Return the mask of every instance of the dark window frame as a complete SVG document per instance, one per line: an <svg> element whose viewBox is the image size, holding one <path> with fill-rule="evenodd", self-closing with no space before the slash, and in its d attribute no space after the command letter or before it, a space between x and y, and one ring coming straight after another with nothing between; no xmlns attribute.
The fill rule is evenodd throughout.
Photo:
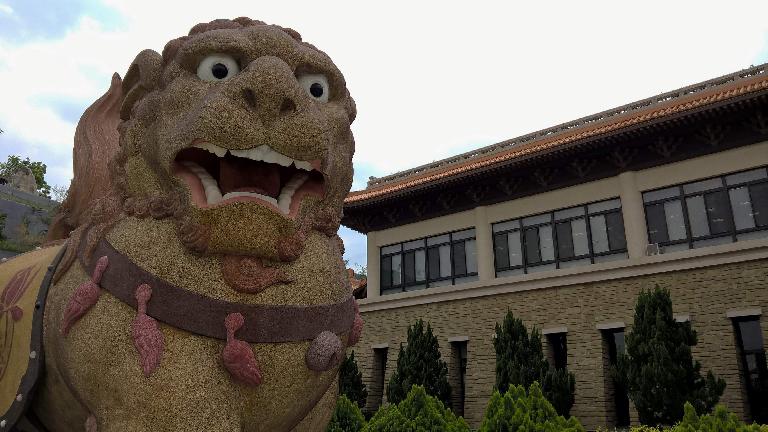
<svg viewBox="0 0 768 432"><path fill-rule="evenodd" d="M760 321L761 317L757 315L745 316L732 319L737 342L739 359L742 373L740 379L746 390L747 398L746 402L749 407L752 420L760 423L764 423L768 422L768 409L765 404L768 403L768 366L766 366L766 355L765 337L760 326ZM740 324L745 322L756 321L761 334L763 344L762 349L745 350L743 338ZM753 354L757 359L756 363L758 366L758 379L764 383L762 388L754 388L752 380L748 375L750 372L747 357Z"/></svg>
<svg viewBox="0 0 768 432"><path fill-rule="evenodd" d="M555 264L555 269L561 269L561 263L586 259L590 259L590 264L594 264L597 257L627 253L626 240L626 230L623 215L623 207L619 197L606 199L578 205L560 208L549 211L491 223L495 275L499 278L499 273L508 271L521 269L523 273L529 273L529 269L537 267ZM609 251L595 253L592 235L592 227L591 218L597 216L606 216L614 213L618 213L622 222L621 226L624 230L625 246L620 249L610 249L610 237L606 230L606 235L609 245ZM557 231L557 225L568 222L572 229L571 221L583 219L586 229L588 253L580 255L575 255L561 259ZM550 226L552 231L553 251L554 259L550 260L537 262L533 265L529 264L526 247L525 231L536 228L538 238L538 229L543 226ZM506 235L513 232L520 232L520 242L522 258L520 265L499 266L497 254L497 236ZM619 200L619 207L611 209L589 212L587 208L591 205L615 200ZM555 213L575 208L583 208L583 214L555 219ZM523 225L523 219L549 214L549 221L528 225ZM493 231L493 226L512 221L518 221L518 227L500 231ZM541 251L539 243L538 248L540 257Z"/></svg>
<svg viewBox="0 0 768 432"><path fill-rule="evenodd" d="M613 387L613 407L616 427L629 427L631 418L629 399L627 391L616 381L612 379ZM626 330L623 326L619 328L613 328L600 331L608 346L609 362L609 366L614 367L618 361L619 355L617 351L616 338L616 334L621 333L624 339L624 348L626 351Z"/></svg>
<svg viewBox="0 0 768 432"><path fill-rule="evenodd" d="M755 227L737 230L735 225L733 208L730 198L730 190L745 187L750 199L750 203L754 203L750 186L768 183L768 177L729 185L726 181L726 177L736 174L760 169L764 169L768 167L757 167L717 176L708 177L688 182L658 188L642 192L643 198L643 206L647 230L646 230L649 242L651 241L651 226L648 214L647 208L654 205L663 205L667 202L679 201L682 208L683 220L685 227L686 238L678 240L669 240L669 233L665 234L668 240L656 242L660 247L684 244L690 249L694 249L694 243L714 239L730 237L731 242L738 242L738 235L748 233L768 230L768 225L760 226L755 219ZM709 214L704 214L710 234L693 238L688 206L688 198L702 197L706 207L707 196L718 192L723 193L725 197L725 203L728 209L726 222L730 228L728 231L718 234L711 234L712 230ZM684 186L718 178L721 183L720 187L694 192L685 193ZM646 201L645 197L648 193L671 188L677 188L677 195L659 199ZM664 212L664 222L666 223L666 212Z"/></svg>
<svg viewBox="0 0 768 432"><path fill-rule="evenodd" d="M546 336L548 344L551 350L553 365L556 369L567 369L568 363L568 353L567 332L548 333Z"/></svg>
<svg viewBox="0 0 768 432"><path fill-rule="evenodd" d="M476 241L476 226L462 229L451 231L420 238L382 246L379 248L380 256L380 293L384 295L408 291L408 288L423 286L427 288L434 287L434 284L450 280L452 285L456 285L456 280L468 277L478 276L478 272L466 272L462 274L456 274L454 259L454 247L459 244L464 245L465 257L465 267L467 258L466 249L466 242L470 240ZM429 266L430 249L438 252L441 246L448 246L449 254L450 276L444 276L431 277ZM415 280L415 263L414 266L414 281L406 283L405 266L405 255L409 253L424 250L425 280ZM401 280L399 285L392 284L386 287L382 284L384 276L383 267L384 260L398 254L401 258ZM453 235L475 229L475 236L454 240ZM448 241L427 245L429 239L443 236L448 235ZM397 245L401 246L399 251L383 254L382 249ZM414 242L421 241L422 245L416 248L404 249L405 244Z"/></svg>

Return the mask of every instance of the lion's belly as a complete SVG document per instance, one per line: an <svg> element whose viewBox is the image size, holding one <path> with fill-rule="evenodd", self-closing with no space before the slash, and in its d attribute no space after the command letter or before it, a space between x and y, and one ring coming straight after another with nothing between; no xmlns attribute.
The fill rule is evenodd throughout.
<svg viewBox="0 0 768 432"><path fill-rule="evenodd" d="M251 345L262 373L263 383L257 387L249 387L234 381L222 364L220 357L225 341L196 335L161 324L160 328L164 337L164 350L160 366L148 378L143 375L131 336L131 323L137 311L103 291L99 301L72 329L66 338L58 336L58 322L69 295L76 285L69 283L70 275L66 275L49 300L49 308L46 312L46 340L54 345L49 354L57 357L58 367L64 379L102 423L129 420L140 430L177 431L196 425L206 430L214 430L221 425L238 425L244 431L276 431L287 430L300 421L333 382L336 369L321 374L308 370L305 364L305 354L310 342ZM83 280L83 275L73 278Z"/></svg>

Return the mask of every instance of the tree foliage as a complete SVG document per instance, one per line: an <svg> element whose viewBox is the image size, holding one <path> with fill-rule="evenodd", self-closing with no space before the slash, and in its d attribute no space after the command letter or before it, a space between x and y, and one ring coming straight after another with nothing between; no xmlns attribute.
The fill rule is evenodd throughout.
<svg viewBox="0 0 768 432"><path fill-rule="evenodd" d="M653 291L642 291L637 300L632 331L626 335L626 352L620 355L613 375L627 390L638 412L640 422L647 425L671 425L683 418L685 402L690 402L695 411L701 414L711 411L724 391L725 383L722 379L716 378L710 370L703 378L700 372L700 363L692 359L691 348L697 344L697 336L689 322L679 323L674 320L670 292L657 286Z"/></svg>
<svg viewBox="0 0 768 432"><path fill-rule="evenodd" d="M430 432L434 431L455 432L469 432L470 430L463 418L457 416L437 398L428 395L425 387L414 385L403 400L397 404L393 404L380 408L371 419L366 428L365 432Z"/></svg>
<svg viewBox="0 0 768 432"><path fill-rule="evenodd" d="M5 163L0 162L0 176L7 178L9 177L20 169L27 168L31 171L35 179L37 186L37 190L39 194L46 197L50 197L50 185L46 182L45 177L47 167L45 163L34 161L36 162L31 161L29 157L23 160L18 155L9 155L8 159Z"/></svg>
<svg viewBox="0 0 768 432"><path fill-rule="evenodd" d="M519 432L584 432L584 429L576 418L572 417L567 420L562 416L558 415L551 403L545 398L538 383L534 382L527 393L524 387L519 385L510 385L503 395L498 391L494 392L487 406L483 421L478 432L494 432L498 431Z"/></svg>
<svg viewBox="0 0 768 432"><path fill-rule="evenodd" d="M559 370L550 366L544 355L540 332L535 328L529 333L521 319L514 317L512 312L508 311L502 325L496 324L496 337L493 342L496 353L496 388L501 394L505 393L510 386L519 385L525 388L529 387L535 382L541 383L545 397L553 404L557 412L561 415L568 416L575 400L575 376L566 369Z"/></svg>
<svg viewBox="0 0 768 432"><path fill-rule="evenodd" d="M425 328L423 320L419 319L413 326L409 326L408 331L407 344L405 349L401 343L396 368L387 386L387 398L390 403L398 403L404 399L413 385L424 386L427 393L436 397L446 405L450 403L451 388L448 382L448 372L446 364L441 358L438 341L428 323Z"/></svg>
<svg viewBox="0 0 768 432"><path fill-rule="evenodd" d="M327 427L326 432L357 432L362 431L365 426L365 420L363 415L358 406L344 395L340 395L337 402L333 415Z"/></svg>
<svg viewBox="0 0 768 432"><path fill-rule="evenodd" d="M354 357L354 350L350 355L345 358L340 367L339 376L339 394L347 396L350 400L354 402L362 409L365 405L367 397L367 390L362 378L362 373L360 372Z"/></svg>

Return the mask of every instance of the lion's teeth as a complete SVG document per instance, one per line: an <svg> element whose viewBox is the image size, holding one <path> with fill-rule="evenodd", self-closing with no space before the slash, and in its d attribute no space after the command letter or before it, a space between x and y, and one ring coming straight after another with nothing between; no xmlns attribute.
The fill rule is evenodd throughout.
<svg viewBox="0 0 768 432"><path fill-rule="evenodd" d="M191 161L186 161L182 163L194 174L199 178L203 186L205 192L207 205L211 205L216 204L222 200L222 195L216 180L203 168Z"/></svg>
<svg viewBox="0 0 768 432"><path fill-rule="evenodd" d="M297 173L284 185L277 200L279 210L285 214L289 213L292 200L294 194L306 181L310 177L306 174L302 173Z"/></svg>
<svg viewBox="0 0 768 432"><path fill-rule="evenodd" d="M311 171L312 167L310 163L306 161L301 161L295 160L276 151L266 145L262 145L254 148L229 150L213 144L205 142L193 144L193 147L203 149L220 157L224 157L228 151L235 156L250 159L256 161L260 161L278 164L282 166L288 167L294 164L296 168L307 171Z"/></svg>
<svg viewBox="0 0 768 432"><path fill-rule="evenodd" d="M271 197L253 192L236 191L234 192L230 192L224 195L222 199L225 200L236 197L252 197L261 199L274 205L278 206L277 200Z"/></svg>

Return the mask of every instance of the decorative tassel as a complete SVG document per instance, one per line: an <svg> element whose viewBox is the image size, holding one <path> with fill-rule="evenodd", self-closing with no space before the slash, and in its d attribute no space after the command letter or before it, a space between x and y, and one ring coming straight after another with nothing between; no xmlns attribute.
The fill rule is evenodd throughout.
<svg viewBox="0 0 768 432"><path fill-rule="evenodd" d="M62 335L67 336L72 326L90 310L97 303L100 293L100 289L99 283L108 264L108 259L106 255L98 259L90 281L81 284L72 294L65 309L60 327Z"/></svg>
<svg viewBox="0 0 768 432"><path fill-rule="evenodd" d="M357 344L361 336L364 323L362 319L359 311L359 307L356 300L354 302L355 316L353 324L348 337L348 346L353 346Z"/></svg>
<svg viewBox="0 0 768 432"><path fill-rule="evenodd" d="M344 348L341 341L337 335L327 330L321 332L311 343L307 351L305 360L307 367L311 370L318 372L322 372L327 371L339 364L342 360L344 355Z"/></svg>
<svg viewBox="0 0 768 432"><path fill-rule="evenodd" d="M227 333L227 341L222 354L222 358L224 365L232 376L243 383L250 386L258 386L262 381L262 376L251 347L246 342L235 339L235 332L241 328L244 324L244 317L239 313L229 313L225 319L225 325Z"/></svg>
<svg viewBox="0 0 768 432"><path fill-rule="evenodd" d="M138 309L137 315L132 324L132 336L135 347L138 353L141 366L145 377L149 377L152 372L159 366L164 348L164 338L162 332L160 331L156 320L146 314L147 304L152 294L152 288L146 284L142 284L136 289L135 296L137 301Z"/></svg>

